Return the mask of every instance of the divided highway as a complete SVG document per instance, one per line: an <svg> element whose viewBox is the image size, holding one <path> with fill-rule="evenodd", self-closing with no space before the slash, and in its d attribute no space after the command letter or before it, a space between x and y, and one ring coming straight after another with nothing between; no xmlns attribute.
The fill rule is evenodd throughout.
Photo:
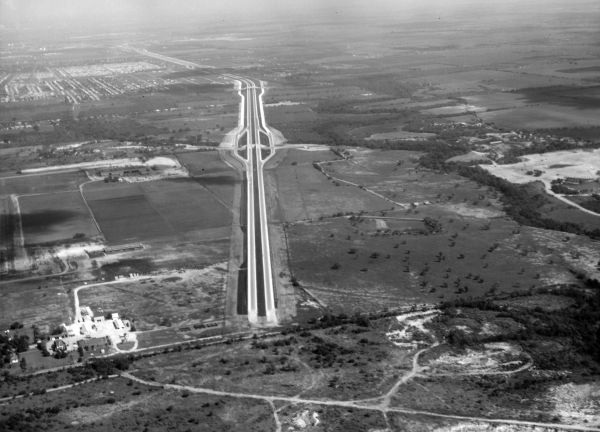
<svg viewBox="0 0 600 432"><path fill-rule="evenodd" d="M245 226L244 259L238 275L238 300L243 299L242 293L246 295L247 313L250 322L255 323L273 324L277 322L275 299L270 250L263 170L265 163L275 152L271 134L264 120L264 110L262 104L263 87L252 80L229 74L227 77L237 82L241 99L241 113L235 145L234 154L243 163L245 171L245 210L240 213L246 220L241 222Z"/></svg>
<svg viewBox="0 0 600 432"><path fill-rule="evenodd" d="M232 74L222 74L222 78L236 83L241 100L240 116L232 154L243 164L245 175L245 182L240 213L240 225L244 231L243 260L238 272L237 314L247 315L250 322L260 324L277 324L276 303L276 296L272 272L263 171L264 164L276 153L271 132L265 122L262 98L264 91L262 84L250 79ZM190 69L201 68L205 66L126 45L122 45L122 49L182 66ZM216 82L209 78L205 79Z"/></svg>

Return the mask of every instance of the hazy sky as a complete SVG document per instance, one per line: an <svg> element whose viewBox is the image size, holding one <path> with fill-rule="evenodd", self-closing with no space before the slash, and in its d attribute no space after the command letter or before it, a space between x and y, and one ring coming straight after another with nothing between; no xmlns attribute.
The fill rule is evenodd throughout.
<svg viewBox="0 0 600 432"><path fill-rule="evenodd" d="M184 21L189 22L193 20L205 25L217 22L233 22L241 20L269 20L278 19L289 20L291 16L303 19L337 19L381 16L385 20L396 19L403 21L425 17L431 19L473 14L473 18L504 13L508 11L531 16L534 24L536 13L554 11L558 14L573 9L588 9L596 15L600 10L600 0L209 0L0 0L0 24L6 28L37 29L52 27L70 27L96 29L113 27L124 22L136 25L173 24Z"/></svg>

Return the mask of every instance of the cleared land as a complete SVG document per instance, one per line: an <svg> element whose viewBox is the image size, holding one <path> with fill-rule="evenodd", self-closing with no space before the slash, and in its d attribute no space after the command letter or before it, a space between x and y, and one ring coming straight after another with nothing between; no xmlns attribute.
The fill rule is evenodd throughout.
<svg viewBox="0 0 600 432"><path fill-rule="evenodd" d="M216 229L221 229L221 236L227 236L231 222L231 213L225 204L200 183L191 179L173 179L145 183L129 184L95 184L85 189L85 196L106 238L109 243L124 243L173 236L180 236L191 231L204 231L208 237L215 238ZM233 184L228 178L224 183Z"/></svg>
<svg viewBox="0 0 600 432"><path fill-rule="evenodd" d="M277 189L273 191L278 202L275 218L280 220L289 222L306 219L316 219L322 216L330 216L336 214L363 210L368 211L389 209L391 205L351 186L337 184L329 180L313 167L314 162L338 158L333 153L321 151L306 151L286 149L277 152L276 156L280 161L276 168L272 170L267 166L266 174Z"/></svg>
<svg viewBox="0 0 600 432"><path fill-rule="evenodd" d="M110 285L98 286L80 290L79 295L80 304L91 307L98 315L116 312L133 322L139 332L168 327L191 327L204 321L222 320L224 312L226 265L217 265L199 270L188 270Z"/></svg>
<svg viewBox="0 0 600 432"><path fill-rule="evenodd" d="M520 227L504 215L495 196L495 192L455 175L441 174L415 168L413 152L358 151L352 160L324 164L327 173L365 186L399 201L421 203L412 209L359 213L357 207L353 216L329 218L298 223L288 223L286 227L292 275L321 302L336 311L355 311L378 310L424 300L432 302L462 297L485 296L524 291L549 284L576 281L568 269L575 265L587 273L592 268L580 260L568 259L564 250L573 244L560 246L560 234L546 231L544 236ZM580 239L592 249L584 254L592 261L593 244ZM315 170L306 172L306 176L326 176ZM363 189L346 187L357 194L364 194Z"/></svg>
<svg viewBox="0 0 600 432"><path fill-rule="evenodd" d="M7 328L11 323L18 321L29 327L33 325L49 325L62 323L70 314L70 299L64 287L58 281L50 282L39 281L38 283L16 282L1 287L3 300L0 304L0 315L2 328Z"/></svg>
<svg viewBox="0 0 600 432"><path fill-rule="evenodd" d="M73 172L58 173L34 175L12 175L8 177L0 177L0 190L3 195L9 193L19 195L34 194L53 193L67 191L76 191L79 185L88 180L84 172L80 171Z"/></svg>
<svg viewBox="0 0 600 432"><path fill-rule="evenodd" d="M83 238L97 237L99 233L79 192L80 191L60 193L49 193L41 195L24 196L19 199L22 223L26 246L70 240L77 236Z"/></svg>

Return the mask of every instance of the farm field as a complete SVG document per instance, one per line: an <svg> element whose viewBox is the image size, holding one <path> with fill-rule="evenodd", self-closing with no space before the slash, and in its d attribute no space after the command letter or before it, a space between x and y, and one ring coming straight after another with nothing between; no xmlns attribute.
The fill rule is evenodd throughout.
<svg viewBox="0 0 600 432"><path fill-rule="evenodd" d="M93 238L100 235L78 190L73 192L55 193L19 197L21 217L26 247L40 244L57 242L74 239L77 235L82 238Z"/></svg>
<svg viewBox="0 0 600 432"><path fill-rule="evenodd" d="M197 183L214 195L214 197L226 207L230 209L234 206L233 197L235 188L242 184L239 174L232 169L229 165L225 163L218 152L192 152L190 153L179 153L177 157L179 161L188 171L191 178Z"/></svg>
<svg viewBox="0 0 600 432"><path fill-rule="evenodd" d="M8 178L0 177L0 188L1 194L14 194L19 195L38 194L73 191L77 191L80 184L88 180L84 172L80 171L71 171L73 172L56 173L33 175L12 175Z"/></svg>
<svg viewBox="0 0 600 432"><path fill-rule="evenodd" d="M228 198L217 199L209 189L193 179L172 179L145 183L127 184L92 184L85 189L85 197L108 242L113 243L123 243L153 239L163 237L181 236L188 232L195 231L206 232L208 238L214 238L214 230L220 228L229 229L231 222L231 213L224 200Z"/></svg>
<svg viewBox="0 0 600 432"><path fill-rule="evenodd" d="M211 152L196 152L178 153L177 158L182 165L186 167L192 177L222 174L226 173L232 175L234 174L231 167L229 165L225 164L217 151L213 151Z"/></svg>

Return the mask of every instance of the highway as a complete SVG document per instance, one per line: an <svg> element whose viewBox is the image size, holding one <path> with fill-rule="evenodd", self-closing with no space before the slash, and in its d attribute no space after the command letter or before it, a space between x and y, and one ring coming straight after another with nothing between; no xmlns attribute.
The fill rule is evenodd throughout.
<svg viewBox="0 0 600 432"><path fill-rule="evenodd" d="M237 314L247 315L250 322L255 324L270 325L277 323L275 287L273 281L263 171L263 167L275 152L273 135L266 124L262 99L265 90L261 82L233 74L224 74L219 77L236 84L241 101L240 114L232 154L243 165L245 187L240 208L240 225L244 232L243 259L238 272L237 301ZM120 48L191 69L208 67L199 64L122 44ZM204 78L212 82L217 82L208 78Z"/></svg>
<svg viewBox="0 0 600 432"><path fill-rule="evenodd" d="M241 100L241 109L240 124L235 142L234 155L243 163L245 175L245 210L240 212L242 218L241 225L245 226L244 253L243 263L238 274L238 302L246 300L248 320L252 323L273 324L277 322L276 305L271 260L263 170L264 165L275 152L270 132L264 118L264 109L262 105L263 87L250 79L234 75L227 75L226 78L230 78L237 83Z"/></svg>

